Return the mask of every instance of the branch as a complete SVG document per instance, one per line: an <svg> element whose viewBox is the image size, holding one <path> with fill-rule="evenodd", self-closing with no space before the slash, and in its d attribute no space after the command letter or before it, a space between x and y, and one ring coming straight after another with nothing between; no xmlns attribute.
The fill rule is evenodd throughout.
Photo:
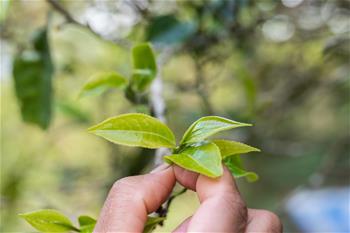
<svg viewBox="0 0 350 233"><path fill-rule="evenodd" d="M195 89L197 93L201 99L206 113L212 115L214 112L213 106L209 100L209 92L208 94L206 83L203 76L204 76L203 73L202 64L196 58L194 59L195 63L196 74L195 77Z"/></svg>
<svg viewBox="0 0 350 233"><path fill-rule="evenodd" d="M150 89L150 102L152 111L154 114L156 118L165 123L166 123L166 105L164 99L162 95L163 88L163 84L161 74L161 70L164 65L169 59L175 51L177 49L173 48L162 49L160 56L159 54L157 65L158 67L158 72L157 76L153 82ZM167 154L170 154L170 150L166 148L161 148L156 150L155 155L154 165L156 166L160 165L163 161L163 156Z"/></svg>
<svg viewBox="0 0 350 233"><path fill-rule="evenodd" d="M86 29L98 38L112 43L128 49L131 47L131 43L126 40L122 39L116 39L108 38L104 36L97 32L93 29L91 27L88 23L84 24L76 20L57 0L46 0L49 5L56 11L62 15L65 19L67 23L75 25L81 28Z"/></svg>

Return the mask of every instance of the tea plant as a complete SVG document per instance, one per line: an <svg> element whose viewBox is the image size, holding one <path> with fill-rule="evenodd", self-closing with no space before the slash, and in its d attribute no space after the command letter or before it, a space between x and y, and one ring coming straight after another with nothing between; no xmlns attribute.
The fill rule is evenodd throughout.
<svg viewBox="0 0 350 233"><path fill-rule="evenodd" d="M220 177L223 173L223 163L227 166L235 178L246 177L248 181L254 181L258 179L257 174L245 170L238 155L261 150L239 142L220 139L211 139L210 137L220 132L240 127L251 126L251 124L243 123L217 116L205 116L194 122L186 131L177 145L173 131L168 126L155 117L142 113L129 113L112 117L88 129L89 132L104 138L111 142L121 145L153 149L164 148L169 148L169 154L162 157L167 164L174 164L188 170L213 178ZM94 75L83 87L79 95L81 97L100 94L112 88L117 88L123 90L127 99L135 105L149 105L147 93L149 87L157 75L157 67L154 53L149 43L136 45L132 50L133 66L130 79L116 72L104 72ZM88 233L93 231L96 220L88 216L82 216L78 217L79 226L74 226L70 220L58 211L47 209L19 215L40 232L63 232L72 231ZM149 218L145 226L144 232L150 232L165 220L170 203L177 196L185 192L184 190L169 197L168 202ZM148 111L152 113L152 108Z"/></svg>

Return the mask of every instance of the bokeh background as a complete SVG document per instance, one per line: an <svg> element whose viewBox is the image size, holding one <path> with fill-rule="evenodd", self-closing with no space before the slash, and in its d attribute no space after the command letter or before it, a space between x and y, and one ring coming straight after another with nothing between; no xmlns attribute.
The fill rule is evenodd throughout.
<svg viewBox="0 0 350 233"><path fill-rule="evenodd" d="M346 232L350 230L349 223L350 83L349 79L350 39L350 2L346 0L192 0L101 0L64 0L58 1L24 0L1 0L1 80L1 232L34 232L17 214L42 208L58 209L72 218L85 214L97 217L107 192L113 182L121 177L145 172L152 168L153 152L114 145L88 133L86 129L91 125L118 114L137 111L144 106L134 106L127 101L122 92L113 90L96 97L77 98L82 85L96 72L114 70L129 76L131 64L129 46L139 42L150 41L156 49L161 64L162 92L166 105L166 119L178 138L192 122L201 116L214 114L240 121L253 123L254 127L234 130L222 135L260 148L262 153L249 154L243 157L246 166L260 175L259 182L249 183L243 179L238 181L243 196L249 207L272 210L281 217L286 232ZM48 30L49 47L55 71L52 78L52 83L45 93L53 98L43 107L52 109L50 124L46 129L23 121L16 93L34 88L37 83L27 83L24 89L16 91L12 73L13 61L20 52L33 49L33 35L45 24ZM198 204L195 194L189 192L173 202L169 218L158 232L168 232L182 220L193 213Z"/></svg>

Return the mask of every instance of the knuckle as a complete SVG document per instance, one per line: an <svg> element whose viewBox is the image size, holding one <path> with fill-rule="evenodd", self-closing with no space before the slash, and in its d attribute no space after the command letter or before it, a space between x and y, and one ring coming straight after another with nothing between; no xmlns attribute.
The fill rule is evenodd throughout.
<svg viewBox="0 0 350 233"><path fill-rule="evenodd" d="M268 211L264 210L266 211L263 211L262 215L264 218L266 222L269 226L270 230L270 232L275 233L279 233L283 231L283 227L280 219L275 213Z"/></svg>
<svg viewBox="0 0 350 233"><path fill-rule="evenodd" d="M225 206L229 209L227 210L234 214L236 219L241 223L245 226L246 223L248 218L248 211L245 202L240 198L236 198L240 196L238 196L232 193L224 195L220 198L227 204Z"/></svg>
<svg viewBox="0 0 350 233"><path fill-rule="evenodd" d="M135 184L133 181L132 177L126 177L116 181L113 185L111 190L111 194L115 196L117 195L120 199L120 197L131 198L135 197L137 195L132 195L130 194L135 194Z"/></svg>

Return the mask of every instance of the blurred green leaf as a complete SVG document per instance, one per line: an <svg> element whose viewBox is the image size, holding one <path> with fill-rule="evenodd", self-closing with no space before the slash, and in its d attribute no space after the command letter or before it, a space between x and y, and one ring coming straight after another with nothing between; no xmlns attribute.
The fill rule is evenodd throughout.
<svg viewBox="0 0 350 233"><path fill-rule="evenodd" d="M81 97L91 95L99 95L106 91L107 90L113 88L124 88L127 84L128 80L126 78L119 74L115 72L102 72L104 73L99 73L92 76L88 82L84 85L79 95L79 97Z"/></svg>
<svg viewBox="0 0 350 233"><path fill-rule="evenodd" d="M165 220L165 218L163 217L152 217L148 216L148 218L144 228L143 233L149 233L153 231L159 223Z"/></svg>
<svg viewBox="0 0 350 233"><path fill-rule="evenodd" d="M65 101L58 101L56 104L57 107L59 111L60 111L64 114L69 117L73 120L80 123L88 123L91 121L90 118L89 114L83 111L76 105L72 103Z"/></svg>
<svg viewBox="0 0 350 233"><path fill-rule="evenodd" d="M23 218L36 229L40 231L41 232L65 232L73 230L76 231L80 231L74 227L69 219L65 216L59 212L55 210L45 209L47 210L40 210L28 213L20 214L18 215Z"/></svg>
<svg viewBox="0 0 350 233"><path fill-rule="evenodd" d="M328 59L339 59L337 60L348 62L350 58L350 45L349 47L350 41L350 37L348 36L336 36L338 37L333 37L328 40L323 50L323 55Z"/></svg>
<svg viewBox="0 0 350 233"><path fill-rule="evenodd" d="M193 34L194 34L197 28L196 24L193 22L181 22L173 15L163 15L154 17L150 20L149 25L146 30L147 36L147 40L157 43L166 44L166 45L176 43L180 43L184 41L188 38Z"/></svg>
<svg viewBox="0 0 350 233"><path fill-rule="evenodd" d="M96 220L93 218L89 216L83 215L81 216L79 216L78 219L79 225L82 226L94 224L96 224Z"/></svg>
<svg viewBox="0 0 350 233"><path fill-rule="evenodd" d="M151 83L156 76L157 72L157 65L155 56L152 48L149 43L145 43L134 46L132 50L133 68L133 72L131 81L131 85L133 89L137 92L141 92L146 90L146 89Z"/></svg>
<svg viewBox="0 0 350 233"><path fill-rule="evenodd" d="M235 156L230 156L225 158L223 161L224 163L230 171L235 178L245 177L249 182L253 182L259 179L258 175L256 173L244 170L240 157L237 155L233 155Z"/></svg>
<svg viewBox="0 0 350 233"><path fill-rule="evenodd" d="M223 174L223 170L221 162L221 157L219 148L213 143L206 142L203 144L190 146L179 152L179 154L175 154L164 157L165 161L169 163L173 163L188 170L200 173L209 177L218 177Z"/></svg>
<svg viewBox="0 0 350 233"><path fill-rule="evenodd" d="M91 217L87 216L83 215L85 216L79 216L78 220L79 222L80 228L80 232L85 233L92 233L94 228L96 224L96 220Z"/></svg>
<svg viewBox="0 0 350 233"><path fill-rule="evenodd" d="M53 65L51 59L48 37L46 28L42 28L36 32L33 43L34 47L34 50L22 52L15 57L13 68L13 74L17 99L19 101L21 109L21 114L24 121L39 125L41 128L46 129L49 125L51 118L52 92L52 85Z"/></svg>
<svg viewBox="0 0 350 233"><path fill-rule="evenodd" d="M212 135L217 133L221 131L227 130L239 127L247 126L251 126L251 124L242 123L230 120L222 117L214 116L207 116L201 118L195 122L188 128L183 137L180 144L185 144L197 142L201 141Z"/></svg>
<svg viewBox="0 0 350 233"><path fill-rule="evenodd" d="M163 123L157 119L147 115L139 113L132 113L130 114L125 114L110 118L97 125L94 126L88 129L91 132L108 140L117 144L125 145L130 146L136 146L148 148L153 148L166 147L171 148L175 147L175 138L172 131Z"/></svg>
<svg viewBox="0 0 350 233"><path fill-rule="evenodd" d="M234 141L222 140L213 140L213 142L217 145L220 150L222 158L225 158L229 156L234 155L252 152L260 152L260 150L251 146L238 142Z"/></svg>

